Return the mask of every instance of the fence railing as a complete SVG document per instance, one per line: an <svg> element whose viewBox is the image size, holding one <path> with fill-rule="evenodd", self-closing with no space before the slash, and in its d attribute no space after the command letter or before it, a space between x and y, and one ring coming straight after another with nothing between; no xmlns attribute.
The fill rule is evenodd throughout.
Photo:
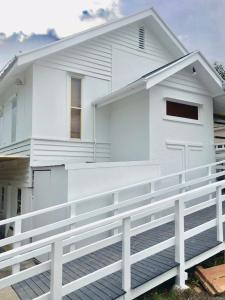
<svg viewBox="0 0 225 300"><path fill-rule="evenodd" d="M21 246L23 242L45 234L53 235L56 230L65 230L77 228L77 223L87 221L96 218L105 219L106 216L119 214L121 210L129 211L136 205L145 205L147 201L148 203L168 197L169 192L176 194L193 189L200 185L207 185L215 181L225 175L225 171L216 172L217 168L223 167L224 161L221 162L214 163L195 168L154 179L144 181L118 189L113 190L98 194L55 206L25 214L4 220L0 221L0 226L6 226L13 225L14 228L13 235L0 240L0 247L11 245L15 249ZM44 215L62 210L64 208L68 210L68 216L64 219L52 222L52 223L22 232L22 226L24 221L37 217L41 219ZM87 203L90 201L95 201L100 197L112 196L113 201L112 204L107 204L102 207L94 209L90 211L79 214L77 214L77 208L80 204ZM136 196L120 201L120 193L121 193L127 190L131 190L142 186L147 187L146 192ZM16 263L12 265L12 272L17 273L20 269L20 265ZM166 186L161 184L169 179L177 179L176 184L173 182ZM191 175L197 171L204 172L198 177L193 179ZM212 203L209 196L209 201L204 202L204 207L206 207ZM119 232L117 227L112 230L115 236ZM70 244L70 249L71 251L75 249L74 244ZM172 220L171 216L167 216L164 220ZM152 211L151 216L151 220L153 220L155 215ZM156 218L155 223L159 222ZM145 223L144 226L140 228L145 228ZM191 208L188 209L192 212Z"/></svg>
<svg viewBox="0 0 225 300"><path fill-rule="evenodd" d="M215 143L214 148L215 146L216 160L219 161L224 160L225 158L225 143Z"/></svg>
<svg viewBox="0 0 225 300"><path fill-rule="evenodd" d="M222 203L225 199L221 192L225 187L225 180L221 180L192 190L187 192L181 193L141 207L137 208L73 229L43 239L8 251L4 253L0 254L0 269L20 264L22 262L33 257L44 254L50 254L50 259L28 269L16 273L4 278L0 279L0 289L16 283L49 270L51 271L51 280L50 291L36 299L49 299L60 300L64 296L113 273L122 270L122 287L127 294L131 292L131 265L175 245L175 260L178 264L178 280L181 287L185 286L185 240L190 238L214 227L217 227L217 241L223 242L223 224L225 217L222 212ZM62 283L63 265L73 260L93 252L111 245L118 242L122 242L122 257L118 260L104 267L64 285ZM174 220L175 231L175 235L139 252L132 254L130 249L131 237ZM184 231L184 217L190 214L215 205L216 207L216 217L213 219L188 230ZM86 245L71 251L65 250L70 246L77 242L84 241L91 237L98 236L103 233L108 233L116 229L118 230L116 234L93 241ZM153 220L140 225L133 225L135 221L142 219L156 213L164 211L173 208L173 212L169 215ZM206 201L186 207L185 204L200 197L205 197ZM11 237L15 241L16 237Z"/></svg>

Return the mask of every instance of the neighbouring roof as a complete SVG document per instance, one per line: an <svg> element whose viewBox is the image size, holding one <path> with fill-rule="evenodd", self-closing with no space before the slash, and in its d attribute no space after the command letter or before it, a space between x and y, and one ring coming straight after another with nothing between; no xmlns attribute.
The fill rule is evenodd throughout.
<svg viewBox="0 0 225 300"><path fill-rule="evenodd" d="M152 87L185 68L189 66L193 66L196 70L199 76L205 85L210 90L213 97L216 97L223 94L223 90L221 78L210 64L199 51L195 52L189 53L181 57L147 73L142 76L137 80L132 83L97 100L93 104L100 107L123 98L141 90L148 89Z"/></svg>
<svg viewBox="0 0 225 300"><path fill-rule="evenodd" d="M2 79L9 73L18 67L34 62L36 60L52 54L67 48L81 43L124 26L149 18L153 18L154 21L173 45L177 49L180 54L187 54L188 52L181 42L179 40L173 33L159 16L153 8L151 8L146 10L130 16L122 18L120 18L102 25L94 27L90 29L70 36L28 52L19 54L6 65L0 72L0 79Z"/></svg>

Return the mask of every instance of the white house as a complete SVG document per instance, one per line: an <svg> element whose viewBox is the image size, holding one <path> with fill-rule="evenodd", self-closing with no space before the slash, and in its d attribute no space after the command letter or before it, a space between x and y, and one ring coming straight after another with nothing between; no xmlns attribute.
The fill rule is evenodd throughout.
<svg viewBox="0 0 225 300"><path fill-rule="evenodd" d="M23 53L13 58L0 73L0 174L2 219L7 217L71 200L82 195L88 195L148 178L215 161L213 121L213 113L217 103L216 99L224 99L221 79L200 52L189 53L154 10L150 9L74 35L27 53Z"/></svg>

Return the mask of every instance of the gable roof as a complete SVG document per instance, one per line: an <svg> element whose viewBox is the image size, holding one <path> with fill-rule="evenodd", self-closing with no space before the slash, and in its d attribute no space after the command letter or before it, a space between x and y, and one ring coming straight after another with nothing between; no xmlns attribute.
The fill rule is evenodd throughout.
<svg viewBox="0 0 225 300"><path fill-rule="evenodd" d="M121 99L137 92L141 90L149 89L171 76L189 66L193 66L196 70L199 76L205 84L210 91L213 97L223 94L223 87L221 79L213 68L204 57L201 53L196 51L183 56L150 72L145 74L137 80L123 88L120 89L95 101L93 104L100 107Z"/></svg>
<svg viewBox="0 0 225 300"><path fill-rule="evenodd" d="M92 28L76 34L67 37L60 40L31 51L17 55L13 65L9 70L7 65L1 70L0 74L2 74L5 76L0 76L0 79L3 79L9 71L17 66L21 66L32 62L36 60L55 53L57 52L76 45L91 39L120 28L139 21L144 20L148 18L152 18L157 25L181 55L184 54L188 54L187 50L184 46L168 27L164 22L159 16L153 8L151 8L127 17L120 18L102 25L98 26Z"/></svg>

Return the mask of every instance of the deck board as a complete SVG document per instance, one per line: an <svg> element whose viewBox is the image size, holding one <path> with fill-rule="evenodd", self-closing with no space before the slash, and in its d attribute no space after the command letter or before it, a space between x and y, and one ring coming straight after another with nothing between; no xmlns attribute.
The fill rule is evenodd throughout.
<svg viewBox="0 0 225 300"><path fill-rule="evenodd" d="M122 253L122 243L120 242L80 258L68 263L63 266L63 285L97 270L121 259ZM171 247L132 265L131 270L131 283L133 289L147 282L177 266L175 259L175 248ZM122 271L114 273L64 297L65 300L113 300L124 294L122 287ZM140 234L131 238L131 254L136 253L174 236L174 221L166 224ZM22 300L30 300L49 291L50 281L50 271L49 271L14 285L13 288ZM216 239L216 227L204 232L185 241L185 260L187 261L216 246L219 244ZM192 214L185 217L185 231L191 229L216 217L216 210L214 206ZM225 211L225 204L222 209Z"/></svg>

